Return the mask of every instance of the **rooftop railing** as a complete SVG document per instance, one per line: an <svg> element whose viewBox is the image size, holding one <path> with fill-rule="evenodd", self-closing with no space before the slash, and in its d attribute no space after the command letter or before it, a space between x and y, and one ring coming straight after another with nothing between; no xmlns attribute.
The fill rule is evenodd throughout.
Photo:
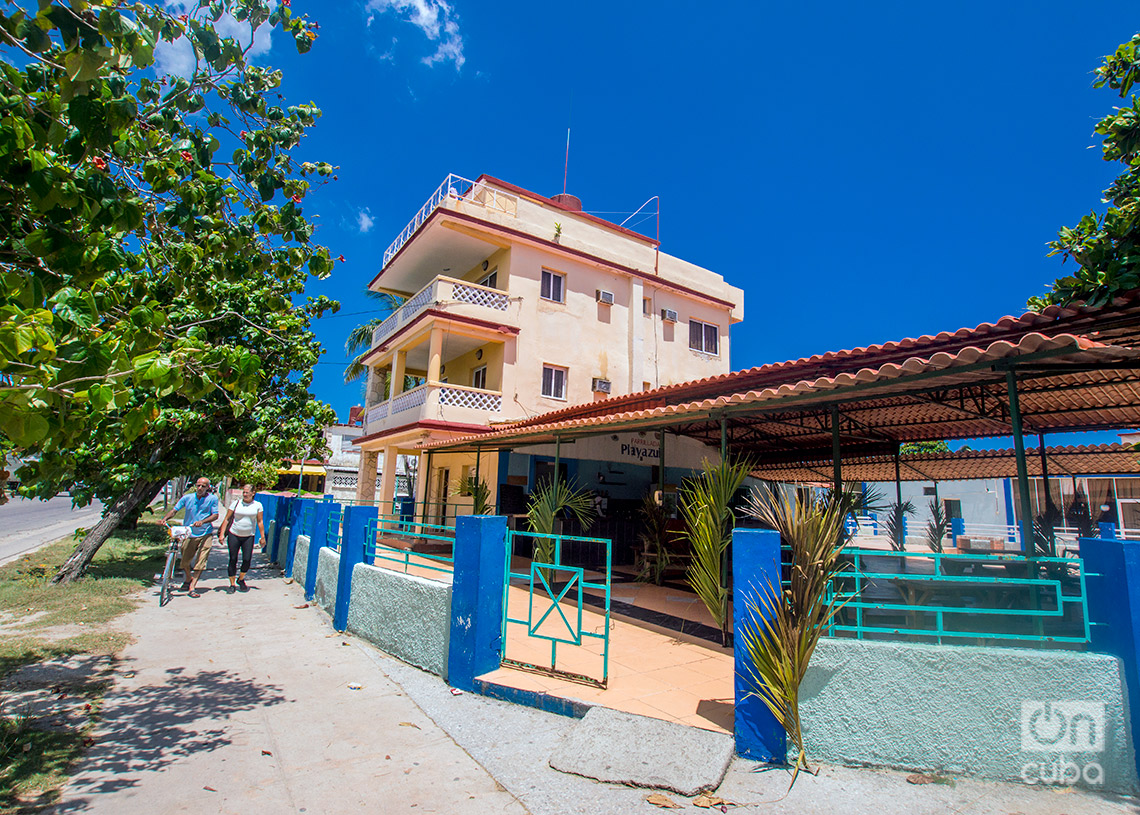
<svg viewBox="0 0 1140 815"><path fill-rule="evenodd" d="M384 254L382 268L386 266L436 209L450 201L471 203L507 214L514 214L517 198L481 183L469 180L454 174L449 174L387 249Z"/></svg>

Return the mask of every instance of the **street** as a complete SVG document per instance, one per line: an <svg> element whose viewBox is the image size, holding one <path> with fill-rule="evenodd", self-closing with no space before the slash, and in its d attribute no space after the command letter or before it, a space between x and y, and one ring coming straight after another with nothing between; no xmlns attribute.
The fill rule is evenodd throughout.
<svg viewBox="0 0 1140 815"><path fill-rule="evenodd" d="M96 501L84 508L73 509L69 496L58 496L47 501L33 500L15 497L0 507L0 564L42 545L68 535L77 528L91 526L97 521L101 514L102 504Z"/></svg>

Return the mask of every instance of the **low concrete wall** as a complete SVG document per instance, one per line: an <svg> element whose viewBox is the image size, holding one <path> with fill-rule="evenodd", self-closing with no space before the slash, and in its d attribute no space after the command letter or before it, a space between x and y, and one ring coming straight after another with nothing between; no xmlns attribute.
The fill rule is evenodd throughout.
<svg viewBox="0 0 1140 815"><path fill-rule="evenodd" d="M327 547L323 547L319 550L316 582L314 595L316 603L331 616L333 612L336 599L338 575L340 556L338 552Z"/></svg>
<svg viewBox="0 0 1140 815"><path fill-rule="evenodd" d="M914 644L825 639L819 645L800 690L802 722L808 756L835 762L973 774L984 777L1030 783L1058 783L1114 792L1133 793L1140 789L1128 725L1128 711L1122 663L1116 657L1082 652ZM1052 747L1046 741L1065 727L1065 712L1072 716L1075 701L1093 704L1075 709L1089 713L1095 722L1103 705L1103 724L1096 725L1103 742L1100 750L1090 748L1088 728L1080 730L1075 743L1064 738ZM1023 723L1032 720L1046 740L1037 739ZM1073 749L1058 750L1066 741Z"/></svg>
<svg viewBox="0 0 1140 815"><path fill-rule="evenodd" d="M283 568L287 555L287 549L291 531L289 526L283 526L280 531L276 556L274 562L279 568Z"/></svg>
<svg viewBox="0 0 1140 815"><path fill-rule="evenodd" d="M311 542L309 536L303 535L299 535L296 547L292 572L289 576L303 585L305 580L307 564L310 552Z"/></svg>
<svg viewBox="0 0 1140 815"><path fill-rule="evenodd" d="M452 590L451 583L417 577L359 563L353 568L351 601L348 618L348 630L367 639L388 653L414 665L446 678L449 639Z"/></svg>

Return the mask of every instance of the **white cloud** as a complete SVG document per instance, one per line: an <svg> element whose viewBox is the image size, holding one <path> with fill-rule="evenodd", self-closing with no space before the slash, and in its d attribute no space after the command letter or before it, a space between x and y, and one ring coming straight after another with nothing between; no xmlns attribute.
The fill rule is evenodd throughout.
<svg viewBox="0 0 1140 815"><path fill-rule="evenodd" d="M169 74L189 78L193 72L196 64L193 50L188 39L181 37L172 44L160 40L155 47L156 70L160 74ZM220 37L236 39L243 49L251 45L251 33L249 24L240 22L228 13L221 16L213 26ZM253 60L268 53L272 46L270 26L265 22L252 35L252 46L247 53L247 58ZM197 0L166 0L167 9L176 14L186 14L204 19L208 10L199 10Z"/></svg>
<svg viewBox="0 0 1140 815"><path fill-rule="evenodd" d="M421 60L428 66L443 62L453 62L457 71L463 66L465 59L463 52L463 39L459 29L458 18L451 6L444 0L367 0L366 9L369 14L365 25L371 27L376 15L391 12L420 29L429 40L437 44L435 52Z"/></svg>
<svg viewBox="0 0 1140 815"><path fill-rule="evenodd" d="M357 222L360 233L365 234L369 232L374 224L374 219L371 217L369 208L364 208L358 212L357 218Z"/></svg>

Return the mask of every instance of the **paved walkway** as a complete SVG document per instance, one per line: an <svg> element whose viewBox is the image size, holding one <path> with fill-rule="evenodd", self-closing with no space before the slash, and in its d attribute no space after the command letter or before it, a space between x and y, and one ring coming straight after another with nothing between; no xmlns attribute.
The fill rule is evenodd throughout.
<svg viewBox="0 0 1140 815"><path fill-rule="evenodd" d="M333 634L323 617L311 610L293 608L303 602L296 587L255 571L249 593L227 594L223 553L215 551L199 600L180 594L163 609L152 596L127 622L137 641L124 652L114 687L105 698L101 733L76 773L57 811L133 815L191 812L260 814L388 812L437 813L527 813L526 809L423 712L362 649Z"/></svg>

